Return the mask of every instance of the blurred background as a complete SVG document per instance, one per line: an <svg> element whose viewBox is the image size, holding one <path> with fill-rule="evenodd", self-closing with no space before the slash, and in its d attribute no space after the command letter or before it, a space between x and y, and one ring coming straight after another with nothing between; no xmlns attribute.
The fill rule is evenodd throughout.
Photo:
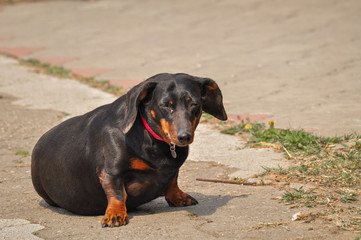
<svg viewBox="0 0 361 240"><path fill-rule="evenodd" d="M354 131L361 132L361 2L357 0L334 1L330 0L306 0L298 1L276 0L177 0L173 1L155 0L40 1L15 1L0 0L0 52L24 58L34 58L60 65L80 74L94 76L128 88L142 80L161 72L181 72L212 78L218 82L223 93L227 111L232 119L246 118L250 115L263 116L263 120L276 120L276 127L304 128L326 136L340 135Z"/></svg>

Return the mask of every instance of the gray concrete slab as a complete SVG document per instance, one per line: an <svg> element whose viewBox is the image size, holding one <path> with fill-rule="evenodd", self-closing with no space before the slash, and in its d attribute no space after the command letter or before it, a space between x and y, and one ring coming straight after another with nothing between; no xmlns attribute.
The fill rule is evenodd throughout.
<svg viewBox="0 0 361 240"><path fill-rule="evenodd" d="M42 239L38 237L34 233L44 228L45 227L38 224L33 224L30 222L26 220L22 219L0 219L0 239L10 239L27 240L31 240Z"/></svg>

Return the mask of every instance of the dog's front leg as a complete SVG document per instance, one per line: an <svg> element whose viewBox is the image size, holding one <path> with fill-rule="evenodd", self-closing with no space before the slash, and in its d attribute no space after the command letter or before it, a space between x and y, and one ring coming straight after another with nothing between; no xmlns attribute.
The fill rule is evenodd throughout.
<svg viewBox="0 0 361 240"><path fill-rule="evenodd" d="M198 201L189 195L180 190L177 183L178 179L178 171L176 175L173 179L171 183L167 189L165 193L165 198L169 206L173 207L194 205L198 204Z"/></svg>
<svg viewBox="0 0 361 240"><path fill-rule="evenodd" d="M106 212L101 222L102 227L108 227L120 226L128 224L128 218L126 206L127 193L126 193L123 180L118 177L116 178L110 175L104 170L99 174L99 178L102 186L106 195L108 202Z"/></svg>

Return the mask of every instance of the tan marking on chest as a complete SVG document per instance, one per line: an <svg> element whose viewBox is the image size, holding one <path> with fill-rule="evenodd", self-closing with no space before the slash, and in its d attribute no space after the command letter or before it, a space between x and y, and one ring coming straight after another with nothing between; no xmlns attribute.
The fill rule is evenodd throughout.
<svg viewBox="0 0 361 240"><path fill-rule="evenodd" d="M135 170L139 170L143 171L146 170L150 170L154 168L152 168L142 160L141 160L137 158L133 158L132 160L131 158L131 168Z"/></svg>

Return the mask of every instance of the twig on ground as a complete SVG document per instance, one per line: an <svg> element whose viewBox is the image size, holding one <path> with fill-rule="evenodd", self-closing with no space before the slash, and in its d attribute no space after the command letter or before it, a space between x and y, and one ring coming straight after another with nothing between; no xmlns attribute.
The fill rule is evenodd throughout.
<svg viewBox="0 0 361 240"><path fill-rule="evenodd" d="M282 146L285 151L291 160L293 157L292 156L284 146Z"/></svg>
<svg viewBox="0 0 361 240"><path fill-rule="evenodd" d="M226 180L212 179L208 179L196 178L197 181L199 181L211 182L220 183L234 184L243 185L255 185L253 186L257 185L256 182L250 182L238 181Z"/></svg>

